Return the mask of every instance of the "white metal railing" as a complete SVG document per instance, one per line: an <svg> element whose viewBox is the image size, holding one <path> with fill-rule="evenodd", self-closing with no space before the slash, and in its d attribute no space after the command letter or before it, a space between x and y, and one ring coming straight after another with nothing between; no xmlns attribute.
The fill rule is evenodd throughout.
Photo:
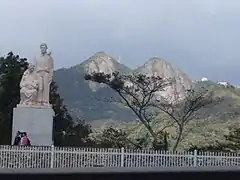
<svg viewBox="0 0 240 180"><path fill-rule="evenodd" d="M117 149L91 148L58 147L22 146L0 146L0 168L68 168L91 167L99 166L104 167L178 167L185 166L183 167L196 166L240 166L240 156L236 153L224 153L218 152L214 153L210 152L171 152L147 150L141 150L123 149L125 148Z"/></svg>

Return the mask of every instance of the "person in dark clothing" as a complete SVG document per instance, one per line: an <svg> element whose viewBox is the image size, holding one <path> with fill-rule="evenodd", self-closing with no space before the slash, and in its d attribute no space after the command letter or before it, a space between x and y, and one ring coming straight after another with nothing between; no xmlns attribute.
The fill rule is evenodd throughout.
<svg viewBox="0 0 240 180"><path fill-rule="evenodd" d="M19 130L16 134L13 145L20 145L21 139L21 134Z"/></svg>

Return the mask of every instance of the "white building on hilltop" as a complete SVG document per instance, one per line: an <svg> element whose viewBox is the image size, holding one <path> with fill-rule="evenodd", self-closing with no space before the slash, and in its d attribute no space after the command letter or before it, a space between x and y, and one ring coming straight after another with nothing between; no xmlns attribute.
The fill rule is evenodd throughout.
<svg viewBox="0 0 240 180"><path fill-rule="evenodd" d="M228 86L230 84L228 82L220 81L221 82L217 82L217 84L225 86Z"/></svg>
<svg viewBox="0 0 240 180"><path fill-rule="evenodd" d="M204 77L200 79L202 80L200 81L205 82L203 81L208 81L208 78Z"/></svg>

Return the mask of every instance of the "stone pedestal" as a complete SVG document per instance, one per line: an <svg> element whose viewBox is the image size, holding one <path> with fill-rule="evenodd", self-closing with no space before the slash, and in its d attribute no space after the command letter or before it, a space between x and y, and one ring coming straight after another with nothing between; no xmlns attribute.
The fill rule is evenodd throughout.
<svg viewBox="0 0 240 180"><path fill-rule="evenodd" d="M50 107L29 107L19 106L13 109L13 116L12 137L12 143L14 140L15 136L17 132L18 131L27 133L32 145L41 146L51 146L53 143L53 120L54 112L52 108Z"/></svg>

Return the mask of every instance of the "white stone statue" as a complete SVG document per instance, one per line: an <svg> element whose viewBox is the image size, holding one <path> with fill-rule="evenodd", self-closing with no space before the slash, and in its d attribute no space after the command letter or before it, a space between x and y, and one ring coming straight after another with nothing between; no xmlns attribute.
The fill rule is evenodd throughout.
<svg viewBox="0 0 240 180"><path fill-rule="evenodd" d="M42 88L38 90L37 100L40 105L44 106L48 106L50 105L49 103L50 85L52 81L53 73L53 58L52 58L50 53L47 52L48 46L47 48L47 44L43 43L40 46L41 54L40 56L36 58L36 73L39 75L40 79L40 83Z"/></svg>
<svg viewBox="0 0 240 180"><path fill-rule="evenodd" d="M24 73L21 80L20 85L20 98L21 96L20 104L23 105L37 105L37 94L39 89L41 89L39 76L37 75L35 71L35 67L33 64L29 64L28 68Z"/></svg>

